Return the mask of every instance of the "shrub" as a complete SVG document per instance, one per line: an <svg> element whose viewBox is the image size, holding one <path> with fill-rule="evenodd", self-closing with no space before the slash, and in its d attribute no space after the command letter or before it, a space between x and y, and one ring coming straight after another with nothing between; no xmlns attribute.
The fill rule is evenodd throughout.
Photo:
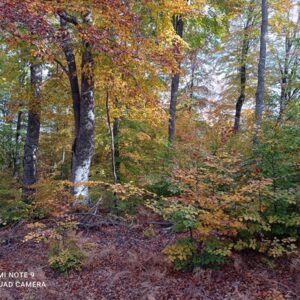
<svg viewBox="0 0 300 300"><path fill-rule="evenodd" d="M15 195L13 191L11 190L4 189L0 189L0 197L1 201L10 200L14 199L15 197Z"/></svg>
<svg viewBox="0 0 300 300"><path fill-rule="evenodd" d="M194 267L194 263L193 260L194 256L196 253L196 246L194 242L190 239L181 239L176 241L176 243L172 245L168 245L163 251L167 261L173 264L174 264L174 268L177 270L188 270Z"/></svg>
<svg viewBox="0 0 300 300"><path fill-rule="evenodd" d="M50 244L50 250L48 256L48 263L51 268L60 272L64 272L68 271L72 269L77 270L81 270L84 264L85 258L86 258L84 254L78 246L75 241L71 239L68 239L64 241L52 241Z"/></svg>
<svg viewBox="0 0 300 300"><path fill-rule="evenodd" d="M72 269L79 270L83 267L94 248L94 244L89 242L88 239L83 237L80 233L76 233L77 226L77 222L69 217L61 221L57 221L53 227L49 228L45 224L37 222L26 225L32 230L25 236L24 241L46 242L49 245L48 262L51 268L60 272L65 272Z"/></svg>
<svg viewBox="0 0 300 300"><path fill-rule="evenodd" d="M148 190L158 195L159 196L163 196L167 197L172 196L177 196L180 194L180 190L178 185L173 181L169 178L167 178L165 177L153 184L149 186L148 185Z"/></svg>
<svg viewBox="0 0 300 300"><path fill-rule="evenodd" d="M227 262L227 258L231 255L232 244L224 243L217 239L213 238L210 239L201 244L195 240L191 238L184 238L176 241L175 244L169 245L163 250L165 256L167 261L173 264L176 270L191 270L196 267L211 268L217 268Z"/></svg>
<svg viewBox="0 0 300 300"><path fill-rule="evenodd" d="M163 253L167 254L167 260L174 263L176 269L184 268L186 264L190 266L214 267L223 263L230 257L233 251L240 251L246 249L254 250L272 257L277 257L289 253L294 250L297 239L300 222L300 215L297 206L297 196L295 188L284 189L276 187L272 178L266 178L258 167L256 161L244 160L237 155L230 155L223 152L204 158L196 168L183 170L178 169L173 174L173 181L178 185L181 192L177 197L167 197L148 201L147 206L151 208L165 219L173 224L174 230L178 232L189 232L190 236L199 245L191 256L190 247L182 245L183 241L170 247Z"/></svg>
<svg viewBox="0 0 300 300"><path fill-rule="evenodd" d="M217 268L227 262L228 258L232 253L231 251L232 247L232 244L227 241L222 241L216 238L212 237L204 242L203 244L203 248L200 254L199 255L198 260L196 266L200 266L206 268Z"/></svg>
<svg viewBox="0 0 300 300"><path fill-rule="evenodd" d="M18 201L13 200L9 201L0 201L0 226L4 226L9 225L24 219L27 219L29 215L30 207L30 206L21 201Z"/></svg>

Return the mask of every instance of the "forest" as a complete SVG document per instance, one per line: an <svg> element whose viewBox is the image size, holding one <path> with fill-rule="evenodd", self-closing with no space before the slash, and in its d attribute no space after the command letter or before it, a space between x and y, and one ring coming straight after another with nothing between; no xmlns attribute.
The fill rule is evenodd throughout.
<svg viewBox="0 0 300 300"><path fill-rule="evenodd" d="M159 300L218 299L271 300L300 299L300 0L0 0L0 299L7 300L86 300Z"/></svg>

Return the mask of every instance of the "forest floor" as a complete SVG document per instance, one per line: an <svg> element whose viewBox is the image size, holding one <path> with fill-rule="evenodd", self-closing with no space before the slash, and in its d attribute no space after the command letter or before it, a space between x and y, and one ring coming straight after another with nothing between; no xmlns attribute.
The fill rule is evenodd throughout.
<svg viewBox="0 0 300 300"><path fill-rule="evenodd" d="M218 270L195 270L191 272L176 272L165 261L161 252L164 247L176 239L176 234L165 230L159 225L154 226L155 236L145 237L145 224L140 224L133 226L103 226L97 229L80 231L80 238L94 242L94 250L89 262L81 271L72 271L62 274L49 268L48 264L47 245L43 243L23 242L24 237L30 230L24 223L17 227L2 229L0 233L0 272L35 272L35 281L44 281L47 287L33 288L0 287L0 299L48 300L105 299L109 300L118 299L131 300L196 299L271 299L300 299L300 274L293 269L293 261L287 258L282 258L275 261L264 260L258 255L250 252L235 256L232 262Z"/></svg>

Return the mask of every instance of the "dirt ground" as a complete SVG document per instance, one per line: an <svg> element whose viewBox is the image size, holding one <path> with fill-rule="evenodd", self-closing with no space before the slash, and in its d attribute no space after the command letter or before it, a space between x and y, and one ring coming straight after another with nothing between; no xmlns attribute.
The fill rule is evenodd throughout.
<svg viewBox="0 0 300 300"><path fill-rule="evenodd" d="M237 256L232 262L218 270L196 270L192 272L176 272L165 261L161 251L169 243L173 242L176 237L174 233L166 232L159 226L155 225L155 236L145 238L143 226L104 226L98 229L80 231L81 238L91 241L95 244L93 254L82 271L73 271L62 274L50 269L47 262L47 246L43 243L23 242L23 237L29 229L23 224L17 228L11 229L1 229L0 234L0 272L34 272L36 281L45 282L46 287L25 288L21 287L0 287L0 299L49 300L103 299L108 300L118 299L131 300L151 300L178 299L182 300L195 299L248 299L300 299L300 275L296 265L300 262L285 257L273 263L267 264L258 255L247 253Z"/></svg>

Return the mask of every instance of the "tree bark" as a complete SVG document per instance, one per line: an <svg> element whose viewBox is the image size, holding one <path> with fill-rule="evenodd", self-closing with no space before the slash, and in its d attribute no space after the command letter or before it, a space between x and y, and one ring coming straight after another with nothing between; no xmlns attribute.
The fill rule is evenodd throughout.
<svg viewBox="0 0 300 300"><path fill-rule="evenodd" d="M30 69L31 75L31 84L33 91L33 96L29 104L28 121L26 139L24 150L24 169L23 186L23 190L22 197L25 202L30 203L34 194L36 189L29 187L37 182L37 154L39 141L40 129L40 124L41 102L40 95L41 95L42 71L42 64L32 64Z"/></svg>
<svg viewBox="0 0 300 300"><path fill-rule="evenodd" d="M171 85L171 95L169 113L169 121L168 136L168 140L170 145L173 144L175 135L176 116L177 98L179 86L180 76L179 74L175 74L172 78ZM183 29L184 25L183 20L181 16L178 16L174 17L174 28L177 34L181 37L183 37Z"/></svg>
<svg viewBox="0 0 300 300"><path fill-rule="evenodd" d="M190 89L190 103L188 109L190 113L192 110L193 103L194 97L195 73L196 69L197 53L198 52L194 53L193 53L191 57L191 74Z"/></svg>
<svg viewBox="0 0 300 300"><path fill-rule="evenodd" d="M72 44L71 36L70 36L67 25L67 21L62 17L60 17L60 21L62 33L62 37L61 44L67 63L68 67L68 76L70 84L71 92L73 103L73 108L75 127L75 137L73 145L73 152L75 147L77 137L79 133L80 121L80 90L77 69L76 62Z"/></svg>
<svg viewBox="0 0 300 300"><path fill-rule="evenodd" d="M119 134L120 122L119 118L115 118L113 124L113 130L114 148L114 152L115 160L114 158L115 165L116 179L116 183L120 183L121 182L120 173L120 158L119 139Z"/></svg>
<svg viewBox="0 0 300 300"><path fill-rule="evenodd" d="M91 46L87 41L83 41L82 65L81 66L82 71L81 78L80 116L79 130L74 149L72 163L72 172L74 185L74 194L77 203L82 203L88 205L91 203L87 185L81 183L89 181L89 176L92 159L94 151L94 127L95 123L94 108L94 61ZM83 17L83 21L86 25L90 25L91 20L90 12Z"/></svg>
<svg viewBox="0 0 300 300"><path fill-rule="evenodd" d="M80 89L77 68L72 43L72 39L67 27L68 22L78 26L76 18L67 15L63 11L60 15L60 20L62 31L62 40L61 44L68 66L68 74L71 90L73 105L75 128L75 137L72 150L72 180L74 184L73 192L77 203L88 205L90 204L90 199L87 185L82 183L89 181L89 176L92 158L94 150L94 125L95 121L94 112L94 64L91 46L87 41L83 41L83 49L81 61L81 92ZM88 12L82 16L84 25L89 26L91 22L91 14Z"/></svg>
<svg viewBox="0 0 300 300"><path fill-rule="evenodd" d="M263 101L264 94L265 72L266 59L267 55L267 44L268 22L268 5L267 0L261 0L261 10L262 20L261 24L260 43L259 65L258 66L258 81L256 94L255 117L255 131L253 139L253 144L259 144L259 133L261 126L264 107L264 99Z"/></svg>
<svg viewBox="0 0 300 300"><path fill-rule="evenodd" d="M91 52L90 52L87 47L82 56L82 67L83 69L81 85L82 89L81 92L80 115L80 124L79 133L77 138L73 155L73 164L72 168L73 176L73 181L75 185L74 190L74 194L77 200L86 204L89 204L90 200L87 185L77 185L83 182L87 182L89 179L89 175L94 148L94 125L95 121L94 114L94 87L92 71L84 70L88 66L92 66L93 64Z"/></svg>
<svg viewBox="0 0 300 300"><path fill-rule="evenodd" d="M287 103L288 99L289 71L289 67L290 53L292 45L292 43L289 37L289 33L287 31L285 39L285 50L284 65L282 70L281 68L281 88L280 103L278 120L280 121L284 112L285 107Z"/></svg>
<svg viewBox="0 0 300 300"><path fill-rule="evenodd" d="M244 34L243 38L241 55L240 76L240 94L238 98L236 103L236 107L234 123L233 131L236 133L239 131L240 127L241 113L242 109L245 99L245 93L247 77L247 67L246 60L248 55L249 49L249 42L250 44L248 29L249 31L250 23L250 19L248 18L246 25L244 28Z"/></svg>
<svg viewBox="0 0 300 300"><path fill-rule="evenodd" d="M15 140L15 150L14 159L13 174L13 178L18 181L20 180L20 149L22 137L21 135L22 123L23 112L21 110L18 112L17 119L16 133Z"/></svg>
<svg viewBox="0 0 300 300"><path fill-rule="evenodd" d="M119 166L120 168L119 161L119 152L118 139L119 123L119 119L115 118L112 125L111 121L109 103L109 92L107 92L106 101L106 106L107 124L108 126L111 139L111 149L112 165L112 169L113 179L115 184L120 182L119 171Z"/></svg>

